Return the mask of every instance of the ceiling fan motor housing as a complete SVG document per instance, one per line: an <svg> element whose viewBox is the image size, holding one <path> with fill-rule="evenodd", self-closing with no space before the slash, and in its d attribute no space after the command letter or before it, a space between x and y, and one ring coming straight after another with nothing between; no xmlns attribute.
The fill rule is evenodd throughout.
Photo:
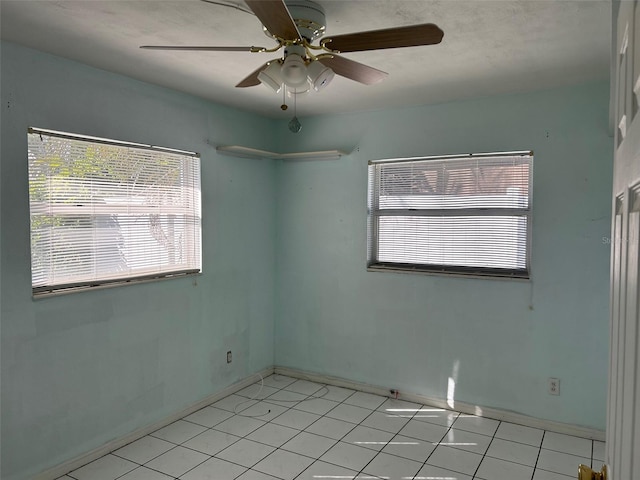
<svg viewBox="0 0 640 480"><path fill-rule="evenodd" d="M313 2L306 0L291 0L285 2L288 9L302 37L310 43L325 34L326 24L326 19L324 9L319 5ZM272 37L271 33L263 26L266 35Z"/></svg>

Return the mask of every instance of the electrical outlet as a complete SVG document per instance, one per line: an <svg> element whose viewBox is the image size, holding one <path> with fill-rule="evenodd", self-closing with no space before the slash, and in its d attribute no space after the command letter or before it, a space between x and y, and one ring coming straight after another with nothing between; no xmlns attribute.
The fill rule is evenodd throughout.
<svg viewBox="0 0 640 480"><path fill-rule="evenodd" d="M227 353L227 364L228 364L232 362L232 353L233 352L229 351Z"/></svg>
<svg viewBox="0 0 640 480"><path fill-rule="evenodd" d="M556 378L549 378L548 381L548 393L551 395L560 395L560 379Z"/></svg>

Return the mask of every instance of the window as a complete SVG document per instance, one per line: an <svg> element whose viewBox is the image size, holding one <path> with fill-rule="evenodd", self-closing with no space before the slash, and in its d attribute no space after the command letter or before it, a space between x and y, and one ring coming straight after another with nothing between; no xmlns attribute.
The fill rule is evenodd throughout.
<svg viewBox="0 0 640 480"><path fill-rule="evenodd" d="M199 156L195 153L30 128L28 136L29 192L31 224L31 257L33 294L38 295L100 286L198 273L201 269L201 229L200 166Z"/></svg>
<svg viewBox="0 0 640 480"><path fill-rule="evenodd" d="M480 154L373 161L369 163L368 234L368 267L372 270L394 270L525 278L529 277L531 210L532 152L511 152L502 154Z"/></svg>

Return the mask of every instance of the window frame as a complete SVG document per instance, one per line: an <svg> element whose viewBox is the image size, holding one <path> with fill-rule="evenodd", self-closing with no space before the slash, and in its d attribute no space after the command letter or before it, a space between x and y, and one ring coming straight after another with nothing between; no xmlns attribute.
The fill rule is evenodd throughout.
<svg viewBox="0 0 640 480"><path fill-rule="evenodd" d="M514 151L398 158L392 159L369 160L368 165L367 206L367 271L379 271L467 277L474 278L527 280L531 278L533 176L533 151ZM526 240L525 265L524 269L511 269L486 267L390 262L378 261L379 229L379 218L386 216L413 216L430 217L455 216L457 215L499 216L526 216ZM425 209L398 208L379 209L380 176L375 169L375 165L417 162L493 158L497 157L529 157L528 198L526 209L493 208Z"/></svg>
<svg viewBox="0 0 640 480"><path fill-rule="evenodd" d="M195 152L147 144L123 141L33 127L27 129L28 137L32 134L57 138L86 143L90 145L104 145L156 152L160 154L178 155L184 157L190 157L195 163L187 170L179 169L181 176L186 170L195 183L193 185L194 191L187 195L191 201L187 210L192 214L197 226L188 235L188 247L183 247L183 251L195 254L194 262L187 262L188 266L193 268L170 268L178 265L169 265L165 267L160 267L158 271L139 272L135 274L131 272L125 272L121 275L116 275L112 272L107 274L103 273L101 278L63 282L55 282L44 285L34 285L33 238L35 232L33 228L34 203L31 194L32 183L31 172L31 158L28 159L29 167L29 191L30 226L29 235L31 246L30 258L32 293L34 299L53 295L57 295L103 288L108 288L139 283L145 283L162 280L202 274L202 216L201 171L200 154ZM116 216L118 213L99 213L90 217L92 221L91 226L92 231L97 231L94 223L102 215ZM99 245L94 242L87 241L83 244L90 248ZM80 210L88 205L74 205ZM69 213L71 219L79 214ZM123 206L115 206L114 212ZM130 208L136 204L127 203ZM183 192L184 187L180 187L179 191ZM94 252L95 259L100 258ZM145 267L148 271L151 267Z"/></svg>

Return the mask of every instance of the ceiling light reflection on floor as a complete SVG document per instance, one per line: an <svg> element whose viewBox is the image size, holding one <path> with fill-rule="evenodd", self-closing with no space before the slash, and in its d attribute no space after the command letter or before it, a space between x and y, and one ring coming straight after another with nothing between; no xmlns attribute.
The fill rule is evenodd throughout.
<svg viewBox="0 0 640 480"><path fill-rule="evenodd" d="M389 442L381 441L383 442L369 441L355 441L350 443L361 445L385 445Z"/></svg>
<svg viewBox="0 0 640 480"><path fill-rule="evenodd" d="M454 446L477 446L478 444L474 442L473 443L453 442L435 442L431 444L433 445L437 445Z"/></svg>
<svg viewBox="0 0 640 480"><path fill-rule="evenodd" d="M380 478L385 478L385 477L361 476L353 477L355 476L349 475L313 475L313 478L324 479L339 479L354 480L355 477L359 480L371 479L372 480L377 480Z"/></svg>
<svg viewBox="0 0 640 480"><path fill-rule="evenodd" d="M393 412L440 412L445 411L445 409L437 408L420 408L416 409L414 408L408 409L410 408L404 409L393 409L387 408L386 411Z"/></svg>
<svg viewBox="0 0 640 480"><path fill-rule="evenodd" d="M365 441L353 441L355 442L350 442L355 444L372 445L383 445L381 444L388 445L419 445L419 442L385 442Z"/></svg>
<svg viewBox="0 0 640 480"><path fill-rule="evenodd" d="M448 477L436 476L438 477L432 476L415 476L413 477L403 477L403 480L405 479L418 480L458 480L458 477Z"/></svg>

